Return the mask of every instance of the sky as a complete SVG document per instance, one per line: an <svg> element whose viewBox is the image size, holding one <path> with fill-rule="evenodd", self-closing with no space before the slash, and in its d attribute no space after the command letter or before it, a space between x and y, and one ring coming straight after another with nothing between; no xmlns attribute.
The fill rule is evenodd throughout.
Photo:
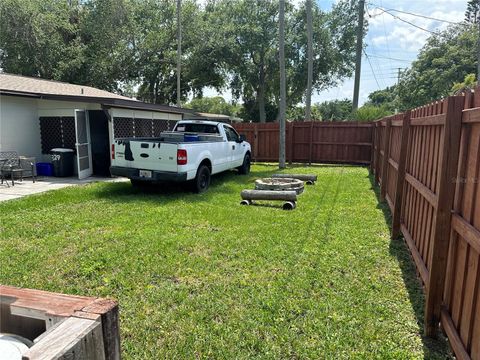
<svg viewBox="0 0 480 360"><path fill-rule="evenodd" d="M359 102L361 106L368 99L368 95L372 92L397 83L398 68L404 69L409 67L428 38L431 34L419 27L433 32L444 29L450 24L447 22L460 22L464 19L464 15L468 0L365 0L367 9L365 16L369 23L369 29L364 39L365 53L362 58ZM339 86L317 93L312 94L312 104L335 99L353 98L353 78L347 79ZM336 0L317 0L318 5L325 11L329 11ZM447 21L443 22L393 11L393 9ZM206 89L204 96L214 96L218 94L212 89ZM231 93L227 90L221 94L226 100L231 101ZM399 18L415 25L419 28L395 18L381 9L387 10ZM293 2L299 4L304 0L294 0Z"/></svg>

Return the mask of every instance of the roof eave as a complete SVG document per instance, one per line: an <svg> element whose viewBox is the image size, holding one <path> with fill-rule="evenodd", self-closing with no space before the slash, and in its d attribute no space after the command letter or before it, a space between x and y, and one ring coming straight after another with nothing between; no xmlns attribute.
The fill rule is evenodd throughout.
<svg viewBox="0 0 480 360"><path fill-rule="evenodd" d="M0 95L17 96L42 99L50 100L71 101L77 101L89 103L98 103L106 107L118 107L142 110L158 111L183 114L193 112L189 109L172 107L167 105L145 103L140 101L132 100L103 97L81 96L70 95L48 94L20 92L5 90L0 90Z"/></svg>

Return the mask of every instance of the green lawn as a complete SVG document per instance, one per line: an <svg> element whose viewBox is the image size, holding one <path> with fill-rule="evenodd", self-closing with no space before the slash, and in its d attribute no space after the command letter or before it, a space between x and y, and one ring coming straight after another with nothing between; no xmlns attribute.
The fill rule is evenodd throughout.
<svg viewBox="0 0 480 360"><path fill-rule="evenodd" d="M391 242L384 207L379 205L366 168L359 167L325 166L289 169L290 172L315 173L319 175L318 184L307 188L294 211L284 211L276 207L239 205L239 192L245 188L253 188L254 179L276 172L275 166L255 165L249 178L232 172L214 177L209 191L201 195L192 194L177 187L146 193L132 188L129 183L101 183L69 188L0 204L0 283L67 293L116 298L120 304L122 351L125 359L180 359L203 358L238 359L308 359L377 358L381 359L446 358L448 353L444 342L422 339L423 294L406 248L402 241Z"/></svg>

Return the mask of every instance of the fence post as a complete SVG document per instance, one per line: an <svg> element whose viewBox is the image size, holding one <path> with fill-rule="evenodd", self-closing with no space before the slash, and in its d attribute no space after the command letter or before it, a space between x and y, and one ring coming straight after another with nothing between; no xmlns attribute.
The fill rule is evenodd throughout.
<svg viewBox="0 0 480 360"><path fill-rule="evenodd" d="M457 172L461 133L463 104L464 100L462 96L452 96L447 99L446 119L443 134L443 138L441 143L438 182L438 201L433 224L433 233L432 242L429 254L429 260L430 266L428 280L426 287L425 324L425 334L428 336L435 336L439 322L442 299L445 283L445 275L446 269L451 226L451 212L453 203L456 184L453 180Z"/></svg>
<svg viewBox="0 0 480 360"><path fill-rule="evenodd" d="M288 123L288 127L287 128L288 132L287 145L288 154L289 164L291 165L293 162L293 146L294 146L293 142L294 136L293 138L294 127L294 123L293 121Z"/></svg>
<svg viewBox="0 0 480 360"><path fill-rule="evenodd" d="M375 122L372 122L371 124L372 126L371 135L372 133L371 140L372 145L371 150L370 169L371 173L374 173L375 169L375 153L376 133L376 129Z"/></svg>
<svg viewBox="0 0 480 360"><path fill-rule="evenodd" d="M386 119L386 124L384 138L384 148L383 163L381 164L382 168L382 179L380 193L380 197L383 202L386 196L387 186L388 173L388 168L390 152L390 148L389 144L390 142L391 122L391 118Z"/></svg>
<svg viewBox="0 0 480 360"><path fill-rule="evenodd" d="M258 126L255 122L254 124L254 136L253 157L255 161L257 160L258 156Z"/></svg>
<svg viewBox="0 0 480 360"><path fill-rule="evenodd" d="M375 123L376 130L376 136L375 143L376 141L375 159L376 157L375 164L375 184L379 184L380 161L380 134L379 123L381 126L381 120Z"/></svg>
<svg viewBox="0 0 480 360"><path fill-rule="evenodd" d="M313 134L314 122L312 121L310 121L310 130L309 147L309 165L313 164L312 163L313 145Z"/></svg>
<svg viewBox="0 0 480 360"><path fill-rule="evenodd" d="M409 109L403 116L400 153L398 166L397 177L397 181L395 191L394 205L392 223L392 238L397 239L400 234L401 213L402 209L403 193L405 176L406 172L406 164L408 145L411 113Z"/></svg>

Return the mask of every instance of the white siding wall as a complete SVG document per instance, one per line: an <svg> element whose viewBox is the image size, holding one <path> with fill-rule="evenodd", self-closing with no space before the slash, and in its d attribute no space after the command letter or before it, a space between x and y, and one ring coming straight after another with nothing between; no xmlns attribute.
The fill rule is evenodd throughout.
<svg viewBox="0 0 480 360"><path fill-rule="evenodd" d="M20 155L41 157L40 129L38 119L38 108L36 99L8 96L0 96L0 151L17 151Z"/></svg>
<svg viewBox="0 0 480 360"><path fill-rule="evenodd" d="M22 155L36 157L37 161L49 161L48 155L42 155L41 150L41 141L39 119L40 116L74 116L74 109L97 110L101 109L100 104L59 101L27 98L12 96L0 96L0 151L16 151ZM109 110L112 117L129 117L161 119L177 121L182 119L182 115L173 113L144 111L113 108ZM109 128L111 141L113 136L113 130L111 122Z"/></svg>

